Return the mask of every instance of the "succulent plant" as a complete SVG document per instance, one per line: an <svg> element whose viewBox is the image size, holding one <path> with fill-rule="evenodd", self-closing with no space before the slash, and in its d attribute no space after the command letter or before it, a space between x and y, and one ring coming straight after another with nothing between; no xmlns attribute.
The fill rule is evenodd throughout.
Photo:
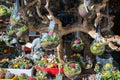
<svg viewBox="0 0 120 80"><path fill-rule="evenodd" d="M14 76L15 75L10 72L8 70L5 75L5 78L8 79L12 79Z"/></svg>

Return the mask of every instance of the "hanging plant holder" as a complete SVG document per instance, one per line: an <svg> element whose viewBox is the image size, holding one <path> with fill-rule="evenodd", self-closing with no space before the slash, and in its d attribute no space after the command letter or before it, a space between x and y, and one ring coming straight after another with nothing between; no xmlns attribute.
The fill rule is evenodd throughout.
<svg viewBox="0 0 120 80"><path fill-rule="evenodd" d="M71 44L71 49L76 52L81 52L79 51L83 50L84 46L84 44L81 38L77 38L74 40L73 41Z"/></svg>
<svg viewBox="0 0 120 80"><path fill-rule="evenodd" d="M105 50L105 45L99 42L93 41L93 42L90 47L90 51L95 55L101 55Z"/></svg>
<svg viewBox="0 0 120 80"><path fill-rule="evenodd" d="M2 5L0 5L0 16L4 16L4 15L8 14L8 8L6 6Z"/></svg>
<svg viewBox="0 0 120 80"><path fill-rule="evenodd" d="M89 16L89 14L90 14L92 10L95 10L93 9L94 7L94 6L92 2L89 2L87 5L85 0L84 3L80 5L78 9L79 9L79 13L83 18Z"/></svg>
<svg viewBox="0 0 120 80"><path fill-rule="evenodd" d="M41 41L40 45L44 48L54 48L58 46L59 42L59 41L58 37L56 33L52 31L49 31L46 37Z"/></svg>
<svg viewBox="0 0 120 80"><path fill-rule="evenodd" d="M81 67L78 63L74 62L67 62L64 67L64 73L69 79L73 79L77 78L77 77L81 72Z"/></svg>

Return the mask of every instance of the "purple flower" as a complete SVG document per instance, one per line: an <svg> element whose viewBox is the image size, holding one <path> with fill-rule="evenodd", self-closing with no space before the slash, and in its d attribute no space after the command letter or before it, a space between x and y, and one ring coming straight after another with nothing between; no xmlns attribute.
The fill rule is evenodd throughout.
<svg viewBox="0 0 120 80"><path fill-rule="evenodd" d="M74 43L79 44L80 42L80 40L78 39L74 41L76 42Z"/></svg>
<svg viewBox="0 0 120 80"><path fill-rule="evenodd" d="M52 35L55 33L53 31L48 31L50 32L47 34Z"/></svg>

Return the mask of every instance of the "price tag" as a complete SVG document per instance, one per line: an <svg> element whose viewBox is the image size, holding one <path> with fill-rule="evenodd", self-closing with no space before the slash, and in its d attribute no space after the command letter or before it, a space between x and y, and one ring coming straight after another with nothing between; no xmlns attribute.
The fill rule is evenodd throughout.
<svg viewBox="0 0 120 80"><path fill-rule="evenodd" d="M54 30L55 24L55 22L54 21L50 21L50 23L48 29L50 30Z"/></svg>

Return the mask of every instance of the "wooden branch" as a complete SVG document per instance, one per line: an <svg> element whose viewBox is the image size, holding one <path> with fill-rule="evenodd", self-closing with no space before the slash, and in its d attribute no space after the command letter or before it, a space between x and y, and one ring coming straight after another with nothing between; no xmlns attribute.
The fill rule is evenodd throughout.
<svg viewBox="0 0 120 80"><path fill-rule="evenodd" d="M49 19L54 21L56 25L57 23L58 27L58 30L60 39L63 35L64 35L74 32L80 31L88 34L93 38L95 39L97 34L95 28L94 30L94 25L92 24L90 24L90 19L84 18L83 24L77 23L75 23L75 24L64 27L62 27L62 22L58 19L55 17L54 16L52 12L48 7L49 7L49 0L46 0L46 4L45 7L49 13L49 17L50 17ZM114 36L111 38L105 38L101 36L100 39L101 42L107 45L112 49L115 50L120 51L120 48L114 45L113 42L117 42L115 43L120 44L120 37L115 35L116 36ZM97 15L97 19L96 17L95 21L97 24L100 23L101 19L104 17L108 18L109 17L105 15L100 12L100 10L106 7L106 4L108 0L103 0L102 4L96 5L96 8L95 8ZM110 28L112 28L114 24L113 21L114 17L110 17L110 24L107 24L111 27ZM102 30L103 31L108 30L107 26L106 28L105 26ZM42 31L40 27L39 29L36 29L36 31ZM42 28L46 30L48 29L46 25L46 27ZM35 7L38 9L36 10L39 10L39 6ZM38 15L41 17L42 17L41 14ZM37 12L39 13L41 12ZM33 30L32 28L31 30Z"/></svg>
<svg viewBox="0 0 120 80"><path fill-rule="evenodd" d="M41 8L41 0L38 0L38 2L36 6L36 11L39 17L46 21L46 23L49 23L48 18L45 16L44 16L41 14L39 9Z"/></svg>
<svg viewBox="0 0 120 80"><path fill-rule="evenodd" d="M116 51L120 51L120 47L118 46L117 45L120 45L120 36L116 35L113 36L109 38L105 38L101 36L100 39L100 41L104 44L108 45L111 49ZM91 36L91 37L95 39L97 34L95 30L92 30L87 33ZM114 42L118 44L116 45L114 43Z"/></svg>
<svg viewBox="0 0 120 80"><path fill-rule="evenodd" d="M104 29L103 27L101 31L103 31L101 32L106 31L110 29L113 28L114 24L113 19L114 21L115 16L110 16L110 21L108 25L106 26L104 26Z"/></svg>
<svg viewBox="0 0 120 80"><path fill-rule="evenodd" d="M58 27L58 30L62 30L62 22L58 19L55 17L54 16L52 12L48 7L49 7L49 0L46 0L46 4L45 7L49 13L50 19L54 21L56 25L57 23Z"/></svg>
<svg viewBox="0 0 120 80"><path fill-rule="evenodd" d="M33 0L33 1L29 3L23 8L25 11L29 10L30 7L34 5L39 1L37 0Z"/></svg>
<svg viewBox="0 0 120 80"><path fill-rule="evenodd" d="M95 27L100 23L102 18L104 15L100 13L102 12L100 12L102 8L103 10L105 8L108 1L109 0L103 0L102 3L103 4L97 4L95 5L95 9L97 16L97 18L95 20Z"/></svg>
<svg viewBox="0 0 120 80"><path fill-rule="evenodd" d="M44 18L40 12L39 10L41 6L41 0L38 0L38 2L36 6L36 11L39 17L43 19Z"/></svg>

